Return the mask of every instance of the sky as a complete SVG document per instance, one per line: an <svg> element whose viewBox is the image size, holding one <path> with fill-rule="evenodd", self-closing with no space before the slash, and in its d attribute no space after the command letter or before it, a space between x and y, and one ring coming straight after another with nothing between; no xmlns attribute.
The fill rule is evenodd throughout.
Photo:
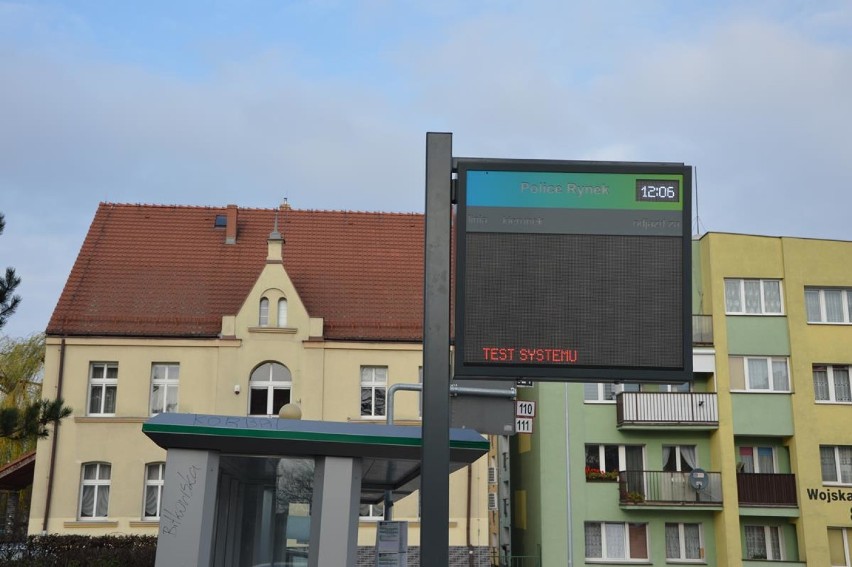
<svg viewBox="0 0 852 567"><path fill-rule="evenodd" d="M52 1L0 0L0 208L7 226L0 238L0 271L12 265L22 281L17 291L23 302L0 333L17 338L44 331L100 202L276 208L285 198L296 209L423 212L426 132L452 132L455 157L680 162L695 167L695 233L710 231L852 240L852 4L845 0L636 1L509 0L241 0Z"/></svg>

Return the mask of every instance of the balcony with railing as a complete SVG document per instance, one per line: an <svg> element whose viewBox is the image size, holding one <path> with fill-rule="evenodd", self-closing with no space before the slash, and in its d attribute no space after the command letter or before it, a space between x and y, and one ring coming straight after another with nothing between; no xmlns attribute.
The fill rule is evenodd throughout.
<svg viewBox="0 0 852 567"><path fill-rule="evenodd" d="M719 424L717 393L673 392L622 392L616 396L617 418L617 427L624 429L644 429L671 426L684 427L692 429L717 429Z"/></svg>
<svg viewBox="0 0 852 567"><path fill-rule="evenodd" d="M740 506L761 507L797 507L797 498L795 474L741 473L737 473L738 500Z"/></svg>
<svg viewBox="0 0 852 567"><path fill-rule="evenodd" d="M697 507L717 509L723 506L721 472L704 471L704 486L698 491L689 482L690 473L662 471L620 471L619 477L620 506L625 507L640 507L644 508L655 507Z"/></svg>

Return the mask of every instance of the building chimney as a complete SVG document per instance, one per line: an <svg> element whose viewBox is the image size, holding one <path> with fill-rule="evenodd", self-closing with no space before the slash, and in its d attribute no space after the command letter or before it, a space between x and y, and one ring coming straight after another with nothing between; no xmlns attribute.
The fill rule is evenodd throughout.
<svg viewBox="0 0 852 567"><path fill-rule="evenodd" d="M235 244L237 235L237 213L238 209L236 205L231 204L227 206L227 216L226 233L225 244Z"/></svg>
<svg viewBox="0 0 852 567"><path fill-rule="evenodd" d="M285 240L279 231L278 224L278 211L276 211L274 219L274 226L273 230L268 237L268 252L266 262L268 264L272 263L277 264L282 264L282 251Z"/></svg>

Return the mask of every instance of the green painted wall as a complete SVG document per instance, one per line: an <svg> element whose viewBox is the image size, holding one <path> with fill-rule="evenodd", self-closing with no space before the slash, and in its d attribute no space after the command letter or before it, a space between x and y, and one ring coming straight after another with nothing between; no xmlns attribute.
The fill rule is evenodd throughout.
<svg viewBox="0 0 852 567"><path fill-rule="evenodd" d="M727 316L728 355L765 355L790 356L790 344L786 317L746 316Z"/></svg>
<svg viewBox="0 0 852 567"><path fill-rule="evenodd" d="M791 394L731 393L731 399L733 410L732 414L734 435L771 436L792 436L794 431ZM754 411L757 407L761 411Z"/></svg>

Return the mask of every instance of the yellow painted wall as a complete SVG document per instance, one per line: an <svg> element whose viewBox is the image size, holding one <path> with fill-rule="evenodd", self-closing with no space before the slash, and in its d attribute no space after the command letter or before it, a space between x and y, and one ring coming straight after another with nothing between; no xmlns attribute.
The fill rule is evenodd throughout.
<svg viewBox="0 0 852 567"><path fill-rule="evenodd" d="M70 338L65 341L63 397L75 414L62 422L59 430L48 533L72 533L94 535L122 533L157 534L157 523L142 522L145 464L165 460L165 452L141 433L142 423L148 419L152 362L180 363L178 412L245 416L248 412L250 374L257 365L269 361L281 362L292 374L291 400L301 406L304 419L359 422L377 421L360 417L360 366L387 366L389 387L396 383L417 383L422 359L421 344L332 342L321 340L322 319L310 318L281 264L268 263L239 313L224 318L222 338L197 340L90 338ZM468 523L468 469L452 474L450 487L451 545L488 546L487 485L487 460L485 456L471 466L471 519ZM81 464L98 461L112 463L108 522L78 521ZM116 417L86 417L90 362L119 362ZM38 445L29 533L42 533L53 435ZM61 340L48 339L44 384L44 396L56 397L59 373ZM399 501L394 508L394 519L412 521L408 544L419 545L418 498L416 494ZM419 425L419 395L415 392L398 392L395 401L396 422ZM258 327L258 304L263 296L270 299L270 319L267 327ZM375 544L375 524L364 521L359 534L359 545ZM277 327L277 300L282 296L289 302L287 327Z"/></svg>

